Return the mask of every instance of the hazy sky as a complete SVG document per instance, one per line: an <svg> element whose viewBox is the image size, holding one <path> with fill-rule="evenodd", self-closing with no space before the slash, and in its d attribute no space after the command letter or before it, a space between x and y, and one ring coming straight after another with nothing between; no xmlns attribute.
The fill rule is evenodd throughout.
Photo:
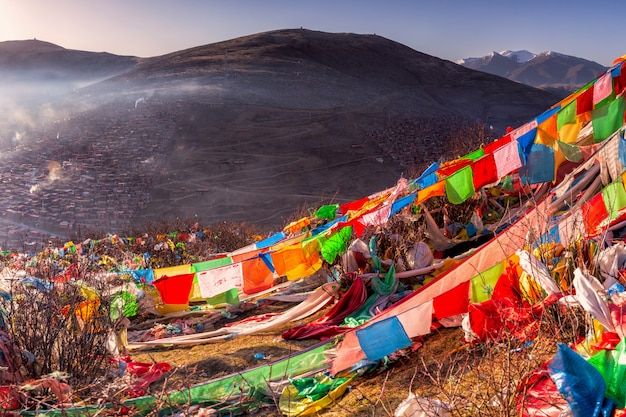
<svg viewBox="0 0 626 417"><path fill-rule="evenodd" d="M626 54L626 35L621 27L626 13L626 0L612 0L592 2L576 0L377 0L304 0L300 1L270 0L0 0L0 41L38 38L71 49L149 57L265 31L300 27L328 32L374 33L434 56L454 61L461 58L485 55L492 51L527 49L536 53L550 50L591 60L609 66L616 57Z"/></svg>

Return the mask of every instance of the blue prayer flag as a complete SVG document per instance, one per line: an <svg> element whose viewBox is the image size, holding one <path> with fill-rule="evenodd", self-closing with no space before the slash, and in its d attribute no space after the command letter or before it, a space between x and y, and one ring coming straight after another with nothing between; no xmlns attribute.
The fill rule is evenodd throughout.
<svg viewBox="0 0 626 417"><path fill-rule="evenodd" d="M366 355L368 360L378 360L398 350L411 346L411 341L402 325L397 317L393 316L356 331L360 346L363 351Z"/></svg>

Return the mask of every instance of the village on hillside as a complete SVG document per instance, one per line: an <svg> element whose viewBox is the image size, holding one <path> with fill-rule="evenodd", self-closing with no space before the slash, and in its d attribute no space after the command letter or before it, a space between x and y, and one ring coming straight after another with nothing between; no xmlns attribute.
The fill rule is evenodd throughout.
<svg viewBox="0 0 626 417"><path fill-rule="evenodd" d="M0 202L0 246L10 249L27 241L37 246L51 237L79 236L83 233L99 231L105 233L125 227L139 209L150 203L149 186L155 171L160 170L159 163L174 129L172 118L159 118L146 103L136 107L131 103L113 103L100 109L97 115L89 112L78 114L71 123L61 120L24 134L24 138L13 143L11 149L2 153L2 158L7 161L0 167L0 179L5 197ZM150 105L159 106L155 98Z"/></svg>

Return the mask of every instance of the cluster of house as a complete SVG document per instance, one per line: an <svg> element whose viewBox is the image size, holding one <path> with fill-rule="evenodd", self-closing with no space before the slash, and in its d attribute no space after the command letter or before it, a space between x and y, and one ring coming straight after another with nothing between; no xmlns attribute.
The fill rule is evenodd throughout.
<svg viewBox="0 0 626 417"><path fill-rule="evenodd" d="M398 120L377 130L369 133L370 137L401 166L407 168L423 168L419 172L432 162L432 155L446 156L449 140L457 140L461 131L466 138L472 135L467 126L467 121L459 117L447 116L438 116L436 117L417 117L398 122Z"/></svg>
<svg viewBox="0 0 626 417"><path fill-rule="evenodd" d="M82 112L73 117L45 125L22 134L20 140L12 141L10 148L0 152L0 185L3 197L0 201L0 250L21 249L24 244L34 246L44 244L50 237L75 238L90 232L115 232L127 225L140 209L150 202L149 190L153 176L162 159L174 130L173 121L147 105L135 107L133 102L98 107L98 112Z"/></svg>

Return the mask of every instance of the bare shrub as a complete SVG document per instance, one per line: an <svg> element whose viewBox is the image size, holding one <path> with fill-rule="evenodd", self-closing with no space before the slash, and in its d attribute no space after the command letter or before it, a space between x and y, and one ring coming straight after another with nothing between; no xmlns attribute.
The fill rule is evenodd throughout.
<svg viewBox="0 0 626 417"><path fill-rule="evenodd" d="M561 308L557 303L546 308L539 319L538 334L533 340L523 341L505 331L497 341L466 345L459 349L453 350L445 357L423 357L421 366L417 368L417 381L421 381L421 385L416 386L416 394L425 397L436 398L451 405L450 414L457 417L482 416L517 416L525 400L525 390L524 381L555 354L557 343L572 344L589 329L583 310Z"/></svg>
<svg viewBox="0 0 626 417"><path fill-rule="evenodd" d="M19 379L36 379L54 372L61 372L67 375L70 380L79 383L89 383L104 374L107 369L107 358L109 354L106 349L106 344L112 325L108 312L108 298L104 296L102 283L90 279L59 282L48 279L29 278L29 280L17 279L12 282L9 293L11 298L3 303L6 312L5 322L11 325L6 329L12 344L21 356L20 360L21 364Z"/></svg>

